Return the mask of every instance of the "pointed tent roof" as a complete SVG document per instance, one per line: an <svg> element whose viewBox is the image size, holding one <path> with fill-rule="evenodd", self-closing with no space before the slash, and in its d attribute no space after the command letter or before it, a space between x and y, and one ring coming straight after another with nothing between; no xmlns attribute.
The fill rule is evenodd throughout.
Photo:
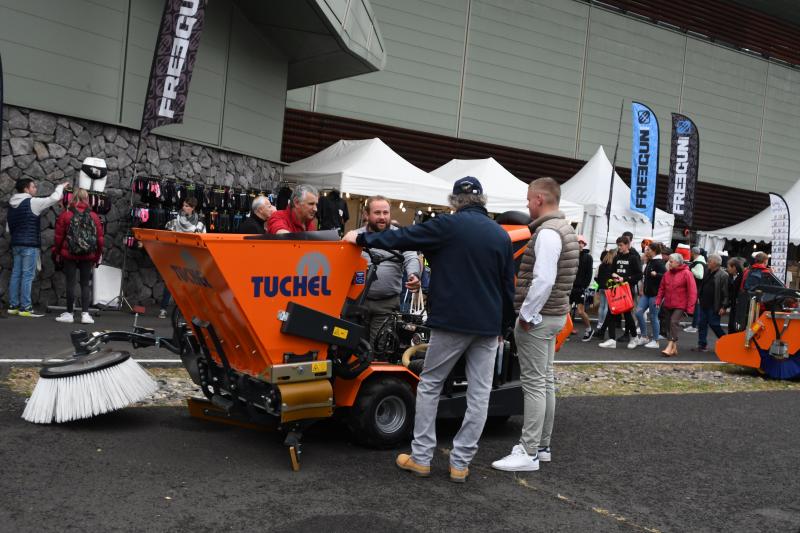
<svg viewBox="0 0 800 533"><path fill-rule="evenodd" d="M767 208L743 222L721 229L699 232L699 235L713 238L762 242L768 243L772 241L772 218L771 207ZM800 217L794 215L800 207L800 181L797 181L786 193L782 195L789 207L790 216L790 243L800 246ZM717 245L711 244L706 248L717 250L722 248L718 243L722 241L713 241Z"/></svg>
<svg viewBox="0 0 800 533"><path fill-rule="evenodd" d="M607 207L612 166L601 145L590 160L572 178L562 185L561 189L563 198L583 205L588 213L595 215L604 215ZM649 219L640 213L630 209L630 189L615 171L613 175L614 183L611 213L613 218L633 223L644 224L650 224ZM656 225L673 227L674 222L674 216L660 209L656 209Z"/></svg>
<svg viewBox="0 0 800 533"><path fill-rule="evenodd" d="M379 194L391 199L401 200L436 205L447 205L447 198L452 189L450 185L414 166L391 149L379 138L362 140L341 140L313 155L293 163L284 169L284 175L315 186L319 188L337 188L342 192L366 196Z"/></svg>
<svg viewBox="0 0 800 533"><path fill-rule="evenodd" d="M464 176L473 176L479 179L487 196L487 210L492 213L502 213L508 211L519 211L527 213L527 197L528 185L516 177L492 157L484 159L474 159L470 160L454 159L431 172L434 175L451 184ZM569 220L580 222L583 216L583 206L562 199L560 207Z"/></svg>

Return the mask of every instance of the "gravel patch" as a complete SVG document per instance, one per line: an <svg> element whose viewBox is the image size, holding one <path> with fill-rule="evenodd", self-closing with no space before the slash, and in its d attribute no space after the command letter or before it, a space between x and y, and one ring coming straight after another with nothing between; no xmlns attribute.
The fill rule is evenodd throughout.
<svg viewBox="0 0 800 533"><path fill-rule="evenodd" d="M557 397L580 396L618 396L640 394L677 394L717 392L721 393L786 390L800 390L800 380L782 381L763 378L755 369L726 365L617 364L609 365L556 365L556 379ZM159 390L137 406L183 406L188 398L195 396L202 397L200 389L192 382L184 368L146 368L158 383ZM30 367L16 367L11 369L4 383L14 392L24 397L29 397L38 378L38 369Z"/></svg>

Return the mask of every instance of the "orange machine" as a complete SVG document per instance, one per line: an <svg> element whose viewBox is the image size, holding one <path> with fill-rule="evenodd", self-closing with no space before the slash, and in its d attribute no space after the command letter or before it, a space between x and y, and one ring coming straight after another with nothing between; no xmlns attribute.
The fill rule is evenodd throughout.
<svg viewBox="0 0 800 533"><path fill-rule="evenodd" d="M372 277L359 248L339 241L334 232L315 232L277 236L255 236L208 234L191 234L135 229L135 237L142 242L188 323L180 325L173 342L161 339L155 343L178 352L192 379L200 386L209 401L190 401L191 414L224 422L277 426L287 433L286 442L296 469L302 430L314 421L336 415L345 418L357 440L372 446L389 447L408 439L411 434L414 392L419 376L401 364L400 354L375 360L359 315L359 299ZM488 416L502 418L522 413L522 392L512 343L506 342L500 350ZM439 417L462 417L466 407L465 380L456 367L441 397ZM531 236L526 226L504 226L512 237L517 259ZM124 336L110 333L103 337L73 339L77 351L90 352L104 338L119 340ZM145 330L127 336L136 345L154 344ZM572 330L571 320L558 337L559 348Z"/></svg>
<svg viewBox="0 0 800 533"><path fill-rule="evenodd" d="M800 292L782 287L760 286L752 294L739 296L748 306L746 324L743 331L723 336L716 342L716 354L720 360L757 369L768 377L779 379L791 379L800 375L800 310L796 307L800 297Z"/></svg>

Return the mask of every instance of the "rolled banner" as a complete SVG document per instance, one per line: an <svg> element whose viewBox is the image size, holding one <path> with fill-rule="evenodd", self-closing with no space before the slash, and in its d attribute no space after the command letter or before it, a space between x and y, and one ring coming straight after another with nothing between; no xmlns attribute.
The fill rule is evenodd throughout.
<svg viewBox="0 0 800 533"><path fill-rule="evenodd" d="M772 233L772 239L770 263L773 274L786 286L786 269L788 249L790 238L790 214L787 202L780 194L774 193L769 193L771 211Z"/></svg>
<svg viewBox="0 0 800 533"><path fill-rule="evenodd" d="M692 226L693 218L694 202L699 163L699 134L694 122L683 114L672 113L671 153L670 158L667 211L675 215L676 219L681 221L688 227Z"/></svg>
<svg viewBox="0 0 800 533"><path fill-rule="evenodd" d="M649 219L654 225L655 219L655 201L659 154L659 130L657 118L651 109L645 105L637 102L632 102L632 123L633 127L632 141L631 188L630 206L631 210L641 213Z"/></svg>
<svg viewBox="0 0 800 533"><path fill-rule="evenodd" d="M140 134L145 135L151 130L162 125L182 122L193 69L203 27L206 0L166 0L155 49L144 107Z"/></svg>

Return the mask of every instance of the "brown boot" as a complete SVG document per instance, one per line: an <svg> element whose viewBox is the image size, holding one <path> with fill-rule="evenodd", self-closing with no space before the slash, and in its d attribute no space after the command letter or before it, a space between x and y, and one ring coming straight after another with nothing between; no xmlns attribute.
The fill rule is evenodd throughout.
<svg viewBox="0 0 800 533"><path fill-rule="evenodd" d="M413 460L410 454L399 454L396 459L396 464L399 468L413 473L419 477L428 477L430 474L430 466L420 465Z"/></svg>

